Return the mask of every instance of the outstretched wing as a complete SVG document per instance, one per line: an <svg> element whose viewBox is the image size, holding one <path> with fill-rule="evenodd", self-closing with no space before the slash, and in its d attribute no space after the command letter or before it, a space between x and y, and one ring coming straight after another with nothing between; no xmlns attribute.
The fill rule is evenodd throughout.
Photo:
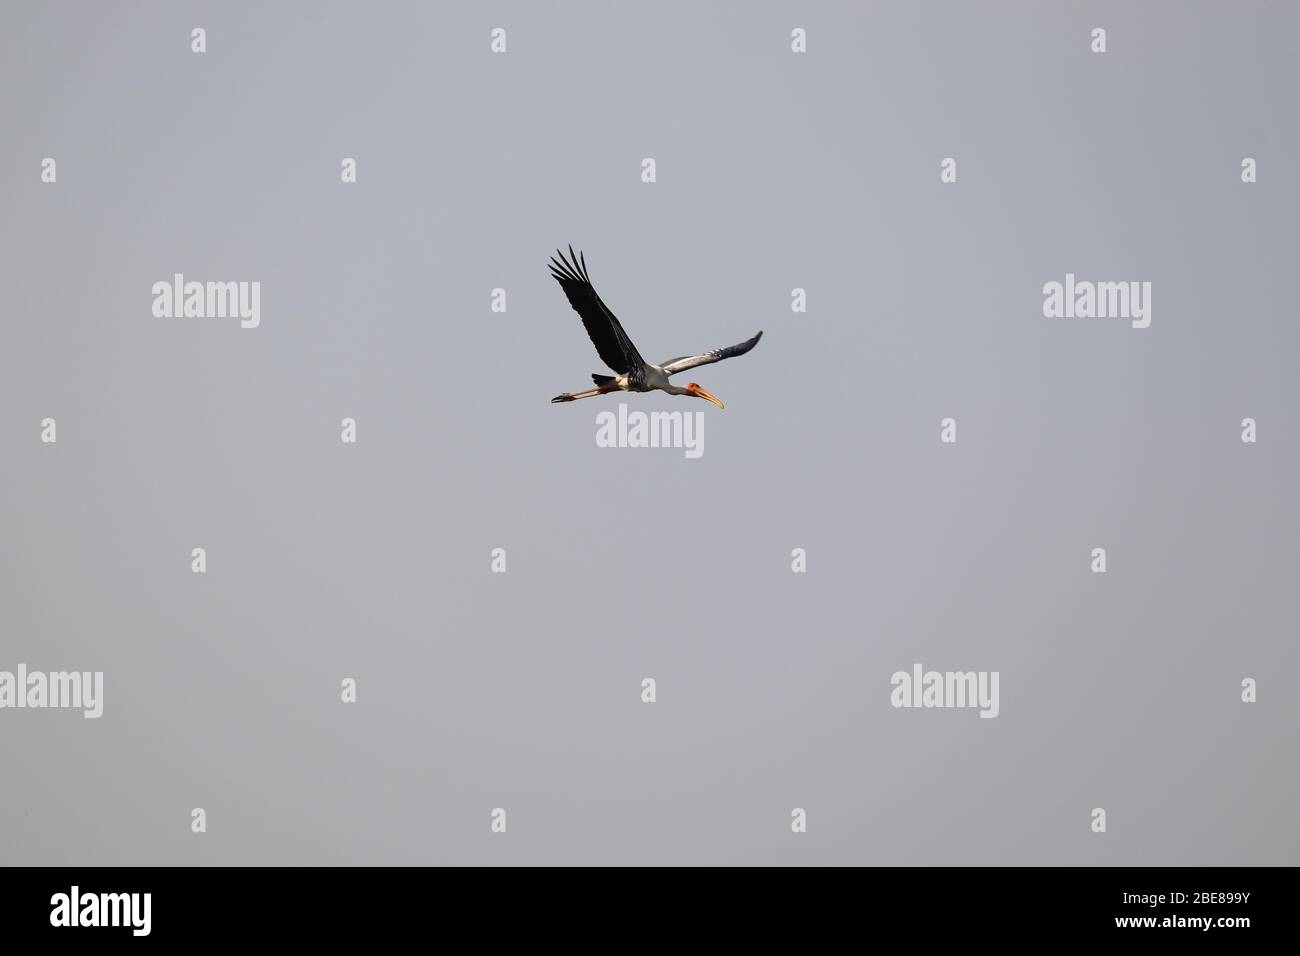
<svg viewBox="0 0 1300 956"><path fill-rule="evenodd" d="M585 258L580 255L575 256L570 245L568 259L558 249L559 261L551 259L551 272L562 288L570 303L581 318L585 328L602 361L615 372L625 374L644 366L645 362L627 336L617 318L605 305L592 286L585 265Z"/></svg>
<svg viewBox="0 0 1300 956"><path fill-rule="evenodd" d="M662 363L661 367L667 375L672 375L692 368L717 362L747 353L759 342L763 333L761 331L745 342L735 345L710 351L699 355L679 357Z"/></svg>

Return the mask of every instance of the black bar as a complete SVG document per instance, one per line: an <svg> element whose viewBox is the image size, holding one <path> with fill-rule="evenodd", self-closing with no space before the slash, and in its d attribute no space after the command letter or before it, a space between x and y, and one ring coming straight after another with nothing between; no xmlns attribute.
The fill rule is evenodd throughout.
<svg viewBox="0 0 1300 956"><path fill-rule="evenodd" d="M1128 937L1138 945L1206 939L1225 944L1260 934L1289 936L1295 868L730 868L623 868L608 874L569 868L557 873L535 868L227 868L13 868L1 870L0 919L7 942L89 943L155 940L167 943L233 943L284 939L325 943L399 941L414 929L439 927L438 938L448 943L461 928L498 935L532 927L538 943L600 928L632 937L682 939L659 935L697 923L711 933L767 941L789 934L791 939L924 929L925 940L1061 940ZM77 921L117 918L118 926L52 925L71 922L73 886L79 903ZM148 894L148 934L144 930L144 894Z"/></svg>

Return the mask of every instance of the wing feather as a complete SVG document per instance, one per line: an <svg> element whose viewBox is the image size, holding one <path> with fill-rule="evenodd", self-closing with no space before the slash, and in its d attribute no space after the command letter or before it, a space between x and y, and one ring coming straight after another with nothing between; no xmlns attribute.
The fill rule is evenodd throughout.
<svg viewBox="0 0 1300 956"><path fill-rule="evenodd" d="M741 344L713 350L699 355L678 357L661 363L661 367L668 376L699 366L715 363L725 359L745 354L753 348L761 338L764 332L760 331L754 336Z"/></svg>
<svg viewBox="0 0 1300 956"><path fill-rule="evenodd" d="M645 362L626 334L617 318L602 301L591 284L584 257L575 253L570 245L568 258L558 249L559 262L552 256L550 266L552 275L559 283L574 310L578 313L588 334L602 361L611 369L620 374L627 374L644 366Z"/></svg>

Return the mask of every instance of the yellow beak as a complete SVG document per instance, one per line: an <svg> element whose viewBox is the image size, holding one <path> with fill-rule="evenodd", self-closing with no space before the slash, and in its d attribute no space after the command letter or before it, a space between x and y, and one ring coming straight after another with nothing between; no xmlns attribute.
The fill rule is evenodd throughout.
<svg viewBox="0 0 1300 956"><path fill-rule="evenodd" d="M697 387L694 393L696 396L712 402L721 409L725 409L724 403L715 396L702 388Z"/></svg>

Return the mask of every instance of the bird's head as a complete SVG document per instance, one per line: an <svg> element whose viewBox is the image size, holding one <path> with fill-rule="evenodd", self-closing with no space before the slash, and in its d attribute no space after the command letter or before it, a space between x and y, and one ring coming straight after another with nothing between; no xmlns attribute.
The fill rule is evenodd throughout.
<svg viewBox="0 0 1300 956"><path fill-rule="evenodd" d="M720 408L725 409L724 403L719 399L696 383L687 383L686 390L687 394L699 398L712 402Z"/></svg>

